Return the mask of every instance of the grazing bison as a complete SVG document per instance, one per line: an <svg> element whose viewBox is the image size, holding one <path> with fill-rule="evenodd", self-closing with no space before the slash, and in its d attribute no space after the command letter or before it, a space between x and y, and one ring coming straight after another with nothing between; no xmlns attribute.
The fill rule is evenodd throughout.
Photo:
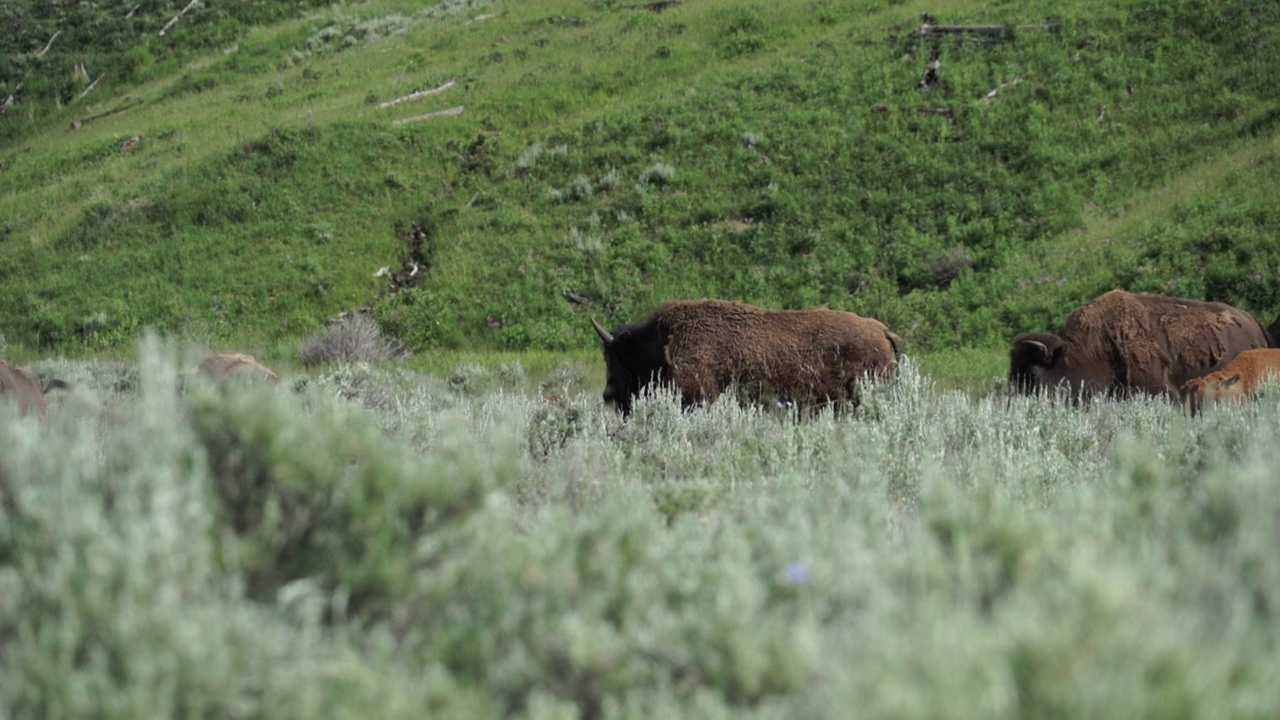
<svg viewBox="0 0 1280 720"><path fill-rule="evenodd" d="M52 389L69 387L63 380L52 379L48 384L42 384L38 377L27 370L11 365L0 359L0 398L16 403L20 414L29 416L33 411L43 420L47 415L47 402L44 394Z"/></svg>
<svg viewBox="0 0 1280 720"><path fill-rule="evenodd" d="M1192 415L1196 414L1206 401L1218 401L1226 399L1242 400L1269 379L1280 379L1280 349L1255 349L1242 352L1221 369L1187 381L1181 388L1182 401Z"/></svg>
<svg viewBox="0 0 1280 720"><path fill-rule="evenodd" d="M216 353L203 360L199 367L199 372L217 382L223 382L235 379L265 380L273 385L279 381L278 375L268 368L262 365L252 356L238 353Z"/></svg>
<svg viewBox="0 0 1280 720"><path fill-rule="evenodd" d="M1113 290L1074 310L1067 318L1062 336L1044 333L1025 334L1016 338L1010 353L1009 386L1025 394L1062 385L1068 388L1074 399L1100 394L1122 397L1138 392L1175 398L1186 380L1217 370L1242 351L1269 346L1267 333L1251 315L1226 304L1188 300Z"/></svg>
<svg viewBox="0 0 1280 720"><path fill-rule="evenodd" d="M610 333L591 319L603 345L606 373L605 401L613 403L625 416L631 413L633 401L644 387L653 383L678 389L685 406L714 402L732 382L773 388L786 398L811 408L824 402L856 400L856 382L867 376L884 378L894 373L903 342L879 321L825 308L796 311L770 311L735 302L707 299L671 302L661 307L647 322L623 326Z"/></svg>

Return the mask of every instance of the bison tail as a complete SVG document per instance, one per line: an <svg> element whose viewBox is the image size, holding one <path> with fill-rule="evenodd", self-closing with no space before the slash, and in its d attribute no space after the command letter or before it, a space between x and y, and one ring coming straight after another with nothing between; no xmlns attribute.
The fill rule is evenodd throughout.
<svg viewBox="0 0 1280 720"><path fill-rule="evenodd" d="M43 388L43 393L47 394L50 390L59 389L70 389L70 384L61 379L53 378L46 383Z"/></svg>
<svg viewBox="0 0 1280 720"><path fill-rule="evenodd" d="M895 358L901 358L905 353L905 343L901 337L890 331L886 331L886 335L892 348Z"/></svg>

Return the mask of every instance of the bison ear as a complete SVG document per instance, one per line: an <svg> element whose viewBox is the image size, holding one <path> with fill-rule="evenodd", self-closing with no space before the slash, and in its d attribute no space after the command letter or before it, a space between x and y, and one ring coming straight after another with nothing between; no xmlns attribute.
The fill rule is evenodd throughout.
<svg viewBox="0 0 1280 720"><path fill-rule="evenodd" d="M1230 387L1238 383L1241 379L1241 374L1235 374L1221 383L1222 387Z"/></svg>

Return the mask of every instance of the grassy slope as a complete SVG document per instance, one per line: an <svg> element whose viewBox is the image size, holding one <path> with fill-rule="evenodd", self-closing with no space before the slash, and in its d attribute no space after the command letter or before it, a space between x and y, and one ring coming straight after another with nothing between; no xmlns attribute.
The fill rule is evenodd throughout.
<svg viewBox="0 0 1280 720"><path fill-rule="evenodd" d="M1038 6L904 3L860 8L821 0L797 9L724 0L691 1L662 14L579 0L480 6L428 16L409 3L381 0L264 26L138 85L107 84L93 105L33 106L5 117L12 144L0 154L0 313L9 342L67 352L125 347L145 324L209 341L280 349L340 311L374 304L386 327L415 347L572 349L591 345L584 315L630 320L671 296L720 295L786 308L824 302L883 318L922 350L969 347L988 357L1014 332L1052 325L1070 306L1116 284L1229 300L1268 318L1280 305L1279 256L1270 241L1280 222L1264 201L1277 188L1275 75L1277 8L1268 3L1051 3ZM944 22L1057 23L1056 31L1023 30L993 48L943 40L941 85L926 94L916 88L930 50L908 36L926 9ZM378 268L410 259L428 267L421 283L388 299ZM379 110L377 103L451 80L458 85L428 100ZM459 104L461 116L398 126L390 121ZM140 101L136 106L68 131L68 122ZM119 142L142 133L140 147L121 153ZM916 112L923 107L950 107L951 117ZM1169 285L1182 275L1199 273L1198 284ZM584 309L565 301L568 293L590 300Z"/></svg>

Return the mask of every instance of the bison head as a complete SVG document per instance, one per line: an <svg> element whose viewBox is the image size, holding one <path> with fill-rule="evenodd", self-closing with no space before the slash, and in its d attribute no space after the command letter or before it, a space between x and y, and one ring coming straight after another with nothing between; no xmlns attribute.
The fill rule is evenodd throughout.
<svg viewBox="0 0 1280 720"><path fill-rule="evenodd" d="M1008 382L1011 389L1021 394L1035 394L1043 389L1055 387L1066 378L1064 363L1067 347L1066 341L1056 335L1039 333L1019 336L1015 341L1010 353L1010 366Z"/></svg>
<svg viewBox="0 0 1280 720"><path fill-rule="evenodd" d="M1082 352L1062 337L1052 334L1036 333L1023 335L1016 338L1010 353L1009 385L1013 391L1028 395L1065 386L1075 400L1098 393L1109 393L1115 389L1115 375L1106 358L1096 358Z"/></svg>
<svg viewBox="0 0 1280 720"><path fill-rule="evenodd" d="M665 341L663 334L653 324L625 326L609 333L596 321L592 319L592 324L603 343L603 352L606 368L606 383L603 395L604 402L614 405L625 417L631 415L634 399L646 385L664 376L667 365L664 353Z"/></svg>

